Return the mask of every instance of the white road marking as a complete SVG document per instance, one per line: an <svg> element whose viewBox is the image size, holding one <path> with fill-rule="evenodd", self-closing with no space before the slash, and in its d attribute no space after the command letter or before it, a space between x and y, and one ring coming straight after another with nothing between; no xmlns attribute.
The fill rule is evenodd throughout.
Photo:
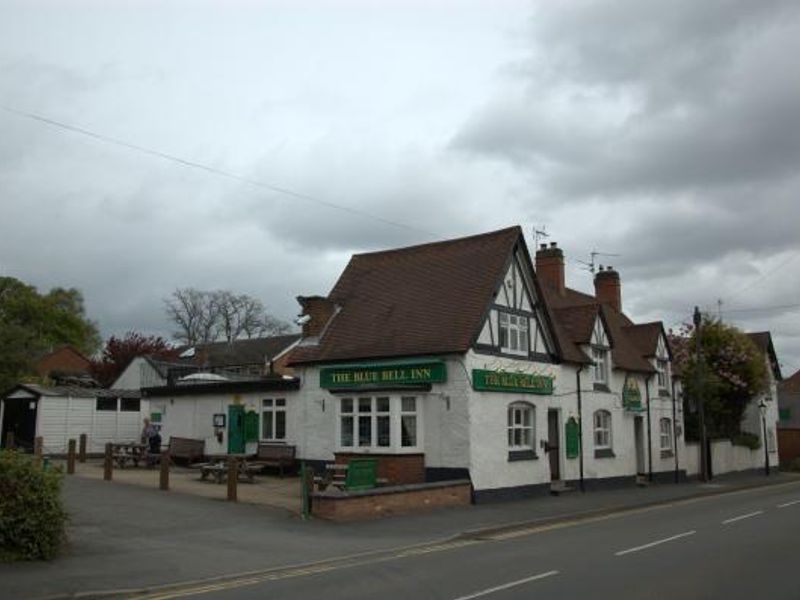
<svg viewBox="0 0 800 600"><path fill-rule="evenodd" d="M742 515L735 517L722 521L722 524L729 524L741 520L756 516L762 514L765 512L760 510L754 512Z"/></svg>
<svg viewBox="0 0 800 600"><path fill-rule="evenodd" d="M553 576L559 574L559 571L554 570L526 578L490 588L468 595L460 597L454 600L470 600L491 594L497 592L538 580Z"/></svg>
<svg viewBox="0 0 800 600"><path fill-rule="evenodd" d="M620 551L615 553L615 556L622 556L631 553L646 549L671 541L696 534L695 530L690 531L686 532L639 546Z"/></svg>
<svg viewBox="0 0 800 600"><path fill-rule="evenodd" d="M789 502L777 505L777 508L782 508L794 505L800 503L800 500L795 500Z"/></svg>

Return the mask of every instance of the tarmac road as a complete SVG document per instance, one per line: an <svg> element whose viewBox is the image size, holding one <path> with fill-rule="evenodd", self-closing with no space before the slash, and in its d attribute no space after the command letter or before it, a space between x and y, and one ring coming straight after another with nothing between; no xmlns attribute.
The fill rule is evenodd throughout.
<svg viewBox="0 0 800 600"><path fill-rule="evenodd" d="M796 576L800 526L800 485L785 485L681 501L666 506L636 509L624 513L538 527L530 527L465 537L448 542L358 560L276 572L247 578L168 591L150 596L153 600L189 597L219 600L277 598L286 600L316 598L356 600L360 598L472 600L477 597L498 600L541 598L581 598L602 599L659 598L800 599L800 581Z"/></svg>

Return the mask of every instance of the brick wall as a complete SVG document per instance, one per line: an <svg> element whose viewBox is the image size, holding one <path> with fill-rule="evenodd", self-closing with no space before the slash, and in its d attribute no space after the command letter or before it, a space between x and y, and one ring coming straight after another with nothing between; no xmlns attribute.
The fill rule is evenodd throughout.
<svg viewBox="0 0 800 600"><path fill-rule="evenodd" d="M411 513L436 508L467 505L471 503L471 484L467 481L416 485L389 490L382 488L367 492L355 492L345 495L335 495L315 494L312 499L312 514L317 517L336 521L346 521L361 520L393 515Z"/></svg>
<svg viewBox="0 0 800 600"><path fill-rule="evenodd" d="M796 458L800 458L800 429L777 428L778 441L779 459L781 465L786 465Z"/></svg>
<svg viewBox="0 0 800 600"><path fill-rule="evenodd" d="M388 485L399 485L421 483L425 482L425 463L424 454L406 454L400 455L386 454L335 453L335 460L336 464L347 464L351 458L378 458L378 477L388 480Z"/></svg>

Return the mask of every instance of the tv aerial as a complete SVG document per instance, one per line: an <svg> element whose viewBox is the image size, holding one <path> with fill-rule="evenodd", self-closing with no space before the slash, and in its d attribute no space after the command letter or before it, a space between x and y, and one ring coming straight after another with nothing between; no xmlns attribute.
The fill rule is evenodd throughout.
<svg viewBox="0 0 800 600"><path fill-rule="evenodd" d="M575 261L583 265L584 270L586 270L593 274L595 274L597 270L597 257L618 257L622 255L614 253L607 253L598 251L595 249L590 252L590 261L584 261L578 260Z"/></svg>

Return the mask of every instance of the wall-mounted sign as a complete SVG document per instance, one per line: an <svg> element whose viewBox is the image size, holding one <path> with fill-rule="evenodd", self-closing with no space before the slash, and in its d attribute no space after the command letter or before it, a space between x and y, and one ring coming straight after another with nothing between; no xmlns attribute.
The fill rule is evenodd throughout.
<svg viewBox="0 0 800 600"><path fill-rule="evenodd" d="M623 389L622 397L623 409L633 412L639 412L643 410L641 392L639 386L638 381L632 377L628 377L625 382Z"/></svg>
<svg viewBox="0 0 800 600"><path fill-rule="evenodd" d="M580 451L580 443L579 426L575 417L570 417L565 424L566 458L571 459L578 458Z"/></svg>
<svg viewBox="0 0 800 600"><path fill-rule="evenodd" d="M216 428L226 428L226 416L223 412L219 414L213 414L213 426Z"/></svg>
<svg viewBox="0 0 800 600"><path fill-rule="evenodd" d="M473 385L474 390L549 395L553 393L554 385L554 377L542 375L473 369L472 373Z"/></svg>
<svg viewBox="0 0 800 600"><path fill-rule="evenodd" d="M320 387L328 389L402 385L440 383L446 381L446 364L440 360L434 361L379 363L356 365L346 365L338 367L325 367L320 370Z"/></svg>

